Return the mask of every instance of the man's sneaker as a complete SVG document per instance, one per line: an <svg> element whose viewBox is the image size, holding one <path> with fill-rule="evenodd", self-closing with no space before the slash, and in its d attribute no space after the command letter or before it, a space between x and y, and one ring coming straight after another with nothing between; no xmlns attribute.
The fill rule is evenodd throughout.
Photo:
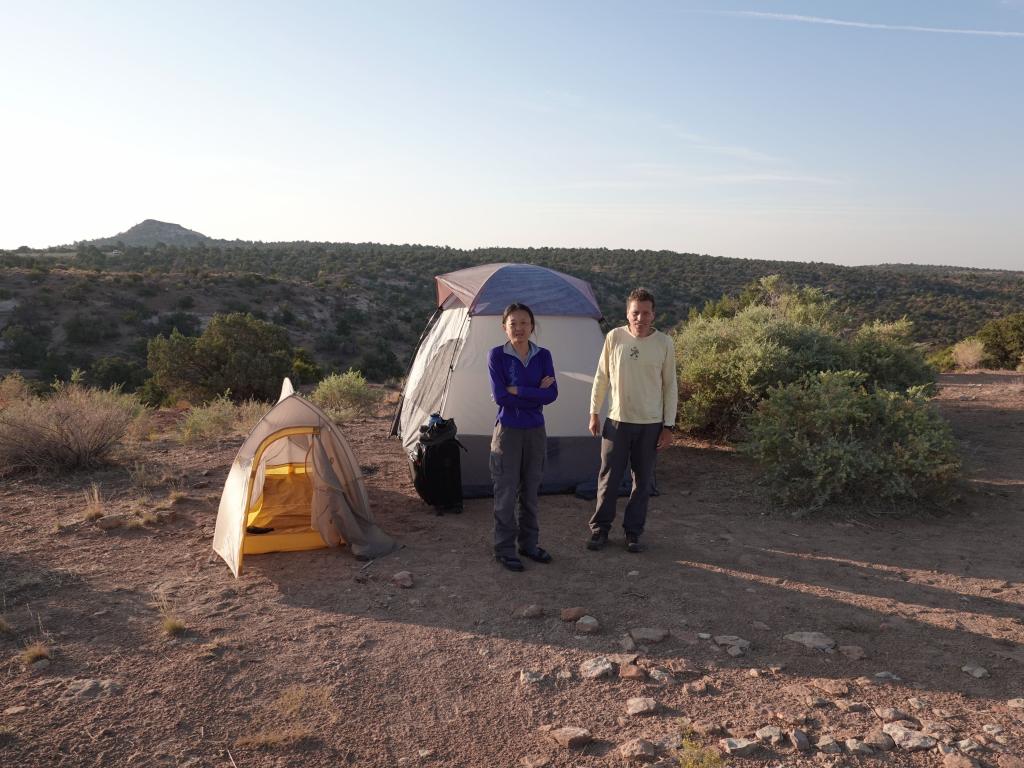
<svg viewBox="0 0 1024 768"><path fill-rule="evenodd" d="M639 553L644 551L645 547L641 544L637 535L633 534L626 534L625 540L626 542L626 550L631 553Z"/></svg>
<svg viewBox="0 0 1024 768"><path fill-rule="evenodd" d="M608 542L608 531L599 531L592 534L586 545L588 550L595 551L603 549Z"/></svg>

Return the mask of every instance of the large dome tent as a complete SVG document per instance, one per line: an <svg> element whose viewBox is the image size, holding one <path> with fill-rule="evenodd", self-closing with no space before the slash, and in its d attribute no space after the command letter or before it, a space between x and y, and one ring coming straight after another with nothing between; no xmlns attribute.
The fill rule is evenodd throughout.
<svg viewBox="0 0 1024 768"><path fill-rule="evenodd" d="M529 305L536 319L534 342L552 351L560 397L544 409L547 437L547 460L541 490L546 493L573 491L579 483L593 483L599 466L600 442L588 432L589 400L594 374L603 343L602 316L591 286L584 280L536 265L499 263L473 267L435 277L437 309L423 332L407 377L391 434L399 435L410 458L414 453L420 429L434 412L456 420L460 442L467 449L462 459L463 494L468 497L491 495L493 489L489 469L489 449L497 408L491 397L487 366L488 350L507 341L501 326L503 308L516 301Z"/></svg>

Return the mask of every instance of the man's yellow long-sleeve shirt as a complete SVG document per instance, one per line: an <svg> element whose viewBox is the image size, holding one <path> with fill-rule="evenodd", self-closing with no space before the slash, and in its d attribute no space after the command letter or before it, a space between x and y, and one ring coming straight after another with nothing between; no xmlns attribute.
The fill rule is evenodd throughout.
<svg viewBox="0 0 1024 768"><path fill-rule="evenodd" d="M655 329L648 337L638 338L631 335L627 326L611 330L606 336L593 383L590 407L590 414L599 413L606 395L610 396L608 417L616 421L640 424L662 423L667 427L675 424L678 395L674 347L671 337Z"/></svg>

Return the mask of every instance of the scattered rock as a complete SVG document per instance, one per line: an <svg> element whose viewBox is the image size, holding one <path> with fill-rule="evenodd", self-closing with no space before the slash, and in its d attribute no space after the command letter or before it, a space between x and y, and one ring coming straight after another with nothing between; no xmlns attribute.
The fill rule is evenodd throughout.
<svg viewBox="0 0 1024 768"><path fill-rule="evenodd" d="M574 749L582 747L589 743L592 739L591 733L587 730L582 728L571 726L566 726L551 730L546 735L562 747L569 749Z"/></svg>
<svg viewBox="0 0 1024 768"><path fill-rule="evenodd" d="M712 638L712 634L704 632L700 632L696 634L698 638L704 640L708 640Z"/></svg>
<svg viewBox="0 0 1024 768"><path fill-rule="evenodd" d="M1005 755L999 755L995 760L996 768L1024 768L1024 759L1014 756L1003 754Z"/></svg>
<svg viewBox="0 0 1024 768"><path fill-rule="evenodd" d="M691 724L693 731L699 735L706 737L718 736L726 734L726 730L721 723L699 721Z"/></svg>
<svg viewBox="0 0 1024 768"><path fill-rule="evenodd" d="M854 645L843 645L838 647L839 652L845 657L854 661L863 659L868 656L862 647Z"/></svg>
<svg viewBox="0 0 1024 768"><path fill-rule="evenodd" d="M1002 734L1004 729L1000 726L996 724L986 724L982 726L982 730L989 735L994 736Z"/></svg>
<svg viewBox="0 0 1024 768"><path fill-rule="evenodd" d="M626 664L619 667L619 677L623 679L644 681L647 677L647 673L640 667L634 664Z"/></svg>
<svg viewBox="0 0 1024 768"><path fill-rule="evenodd" d="M875 750L865 742L856 738L850 738L845 740L845 746L848 752L857 755L873 755Z"/></svg>
<svg viewBox="0 0 1024 768"><path fill-rule="evenodd" d="M582 663L579 670L581 677L588 679L597 679L607 677L613 673L614 669L612 662L606 657L600 656L586 661Z"/></svg>
<svg viewBox="0 0 1024 768"><path fill-rule="evenodd" d="M943 768L978 768L979 762L965 755L956 753L949 753L944 755L943 760Z"/></svg>
<svg viewBox="0 0 1024 768"><path fill-rule="evenodd" d="M593 616L585 615L578 620L575 624L576 631L585 634L594 634L600 631L600 625L597 619Z"/></svg>
<svg viewBox="0 0 1024 768"><path fill-rule="evenodd" d="M722 646L726 647L730 655L738 656L743 655L750 646L750 642L737 636L729 635L718 635L713 638L716 645ZM738 649L735 653L733 650L734 648Z"/></svg>
<svg viewBox="0 0 1024 768"><path fill-rule="evenodd" d="M648 715L656 713L659 707L655 699L648 697L635 697L627 700L626 707L626 711L628 715Z"/></svg>
<svg viewBox="0 0 1024 768"><path fill-rule="evenodd" d="M550 757L542 755L531 755L520 758L520 764L526 768L547 768L550 764L551 761Z"/></svg>
<svg viewBox="0 0 1024 768"><path fill-rule="evenodd" d="M638 653L622 653L620 654L608 654L607 658L614 663L621 666L626 665L635 664L638 658Z"/></svg>
<svg viewBox="0 0 1024 768"><path fill-rule="evenodd" d="M683 692L688 695L702 695L708 693L710 687L708 681L705 679L701 679L696 681L685 683L682 687Z"/></svg>
<svg viewBox="0 0 1024 768"><path fill-rule="evenodd" d="M970 754L981 750L982 748L980 744L972 739L968 738L957 742L956 747L962 752L966 754Z"/></svg>
<svg viewBox="0 0 1024 768"><path fill-rule="evenodd" d="M40 672L50 667L51 663L50 659L42 658L32 663L29 668L32 673Z"/></svg>
<svg viewBox="0 0 1024 768"><path fill-rule="evenodd" d="M125 525L129 519L130 515L120 514L109 514L96 519L95 525L102 530L111 530Z"/></svg>
<svg viewBox="0 0 1024 768"><path fill-rule="evenodd" d="M920 730L927 735L939 739L950 739L954 733L954 729L949 723L942 721L922 721L920 725Z"/></svg>
<svg viewBox="0 0 1024 768"><path fill-rule="evenodd" d="M768 631L771 629L769 625L761 621L752 621L752 627L757 630L764 631Z"/></svg>
<svg viewBox="0 0 1024 768"><path fill-rule="evenodd" d="M784 639L801 644L810 649L826 652L830 652L836 647L836 641L820 632L797 632L784 635Z"/></svg>
<svg viewBox="0 0 1024 768"><path fill-rule="evenodd" d="M631 652L636 650L636 645L632 637L628 633L621 638L620 642L620 646L624 651Z"/></svg>
<svg viewBox="0 0 1024 768"><path fill-rule="evenodd" d="M657 755L657 750L655 744L647 740L640 738L636 738L622 744L618 749L619 756L625 760L631 762L650 762L656 759Z"/></svg>
<svg viewBox="0 0 1024 768"><path fill-rule="evenodd" d="M514 618L539 618L543 616L544 612L542 606L535 604L528 604L530 605L521 606L515 609L512 614Z"/></svg>
<svg viewBox="0 0 1024 768"><path fill-rule="evenodd" d="M891 737L881 729L874 729L864 736L862 741L873 748L880 751L890 751L895 747L895 743Z"/></svg>
<svg viewBox="0 0 1024 768"><path fill-rule="evenodd" d="M968 664L961 667L961 671L977 679L980 679L990 677L990 674L987 669L978 665Z"/></svg>
<svg viewBox="0 0 1024 768"><path fill-rule="evenodd" d="M636 628L629 631L632 640L638 643L659 643L665 640L670 634L668 630L661 628Z"/></svg>
<svg viewBox="0 0 1024 768"><path fill-rule="evenodd" d="M931 749L935 747L937 740L919 731L913 730L897 722L892 722L883 726L883 731L891 737L896 745L902 749L909 751L921 751Z"/></svg>
<svg viewBox="0 0 1024 768"><path fill-rule="evenodd" d="M744 738L727 738L719 740L719 745L722 751L731 756L744 757L752 755L761 748L760 743L756 741Z"/></svg>
<svg viewBox="0 0 1024 768"><path fill-rule="evenodd" d="M408 571L401 571L396 573L391 577L391 581L394 585L404 589L408 589L413 587L413 575Z"/></svg>
<svg viewBox="0 0 1024 768"><path fill-rule="evenodd" d="M909 719L910 715L894 707L877 707L874 711L877 717L885 723L900 721Z"/></svg>
<svg viewBox="0 0 1024 768"><path fill-rule="evenodd" d="M1015 698L1007 701L1007 706L1011 709L1020 710L1024 710L1024 698Z"/></svg>
<svg viewBox="0 0 1024 768"><path fill-rule="evenodd" d="M833 703L841 712L855 713L865 712L869 710L869 708L866 704L846 699L836 699Z"/></svg>
<svg viewBox="0 0 1024 768"><path fill-rule="evenodd" d="M560 613L561 620L565 622L575 622L589 614L585 607L570 607L568 608L563 608Z"/></svg>
<svg viewBox="0 0 1024 768"><path fill-rule="evenodd" d="M543 682L545 677L544 673L528 670L520 670L519 681L522 686L539 684Z"/></svg>
<svg viewBox="0 0 1024 768"><path fill-rule="evenodd" d="M842 744L829 734L826 734L819 737L815 745L818 751L827 754L835 754L843 752Z"/></svg>
<svg viewBox="0 0 1024 768"><path fill-rule="evenodd" d="M773 745L778 745L784 742L785 738L785 734L781 728L776 726L766 726L759 729L755 732L755 736L761 741Z"/></svg>
<svg viewBox="0 0 1024 768"><path fill-rule="evenodd" d="M927 709L927 702L919 698L915 697L910 697L907 701L908 706L915 711L922 711Z"/></svg>
<svg viewBox="0 0 1024 768"><path fill-rule="evenodd" d="M61 695L61 699L65 700L76 699L87 699L94 698L100 695L102 688L100 682L94 679L83 679L70 681Z"/></svg>
<svg viewBox="0 0 1024 768"><path fill-rule="evenodd" d="M797 751L807 751L811 749L811 744L808 736L802 729L793 729L789 731L788 736L790 742Z"/></svg>
<svg viewBox="0 0 1024 768"><path fill-rule="evenodd" d="M824 678L820 678L811 681L811 685L834 696L845 696L850 692L850 688L848 684L843 681Z"/></svg>
<svg viewBox="0 0 1024 768"><path fill-rule="evenodd" d="M5 709L2 713L6 716L15 715L21 714L28 711L28 706L19 705L17 706L11 706Z"/></svg>
<svg viewBox="0 0 1024 768"><path fill-rule="evenodd" d="M637 577L640 575L640 571L636 570L632 570L626 573L627 577Z"/></svg>
<svg viewBox="0 0 1024 768"><path fill-rule="evenodd" d="M670 685L675 683L675 678L669 671L659 667L657 667L650 670L649 676L653 682L662 685Z"/></svg>

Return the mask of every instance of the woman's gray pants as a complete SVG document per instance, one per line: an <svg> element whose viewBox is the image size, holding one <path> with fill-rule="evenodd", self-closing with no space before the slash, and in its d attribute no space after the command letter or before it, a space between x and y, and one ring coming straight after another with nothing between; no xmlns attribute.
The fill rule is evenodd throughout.
<svg viewBox="0 0 1024 768"><path fill-rule="evenodd" d="M543 475L546 453L546 432L543 426L530 429L505 428L500 423L495 426L490 449L490 469L494 487L494 550L497 555L515 556L517 543L519 549L531 551L538 546L539 529L538 516L538 494Z"/></svg>

